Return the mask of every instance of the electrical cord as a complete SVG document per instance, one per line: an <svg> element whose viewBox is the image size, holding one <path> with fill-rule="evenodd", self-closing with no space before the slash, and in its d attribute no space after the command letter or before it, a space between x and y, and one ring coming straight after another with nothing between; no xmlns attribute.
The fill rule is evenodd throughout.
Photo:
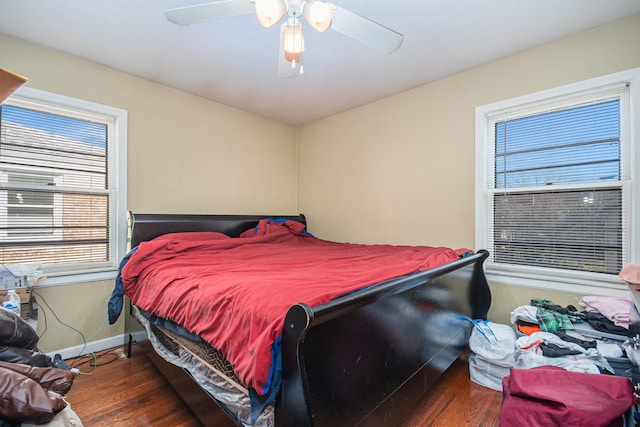
<svg viewBox="0 0 640 427"><path fill-rule="evenodd" d="M109 349L97 355L93 351L81 357L80 357L86 349L89 340L96 336L105 326L107 322L106 317L98 329L87 338L81 331L62 321L51 307L45 298L34 289L32 289L32 295L37 296L53 315L58 322L64 326L78 333L82 339L83 345L76 358L81 361L86 358L90 359L77 364L75 360L74 361L70 368L74 373L81 375L91 375L96 369L99 366L105 365L118 359L118 355L114 354L115 358L111 358L105 362L101 363L98 363L98 357L105 355L114 350L115 349ZM93 368L91 372L83 372L77 367L87 363L89 363ZM44 330L39 337L42 337L46 333L48 326L47 316L45 311L43 309L44 325Z"/></svg>
<svg viewBox="0 0 640 427"><path fill-rule="evenodd" d="M103 366L113 362L119 359L119 355L115 353L116 349L112 347L112 349L103 350L102 352L92 353L74 359L70 366L71 369L76 371L80 375L92 375L99 366ZM80 366L86 365L87 364L94 369L89 372L84 372L79 369ZM107 359L102 362L101 359Z"/></svg>
<svg viewBox="0 0 640 427"><path fill-rule="evenodd" d="M33 289L32 290L32 294L37 296L51 312L58 322L63 325L79 334L82 338L84 344L80 352L80 355L86 347L87 341L83 333L77 329L73 327L62 321L51 307L43 296Z"/></svg>
<svg viewBox="0 0 640 427"><path fill-rule="evenodd" d="M82 339L83 345L78 355L74 360L72 364L69 368L73 372L80 375L90 375L95 371L98 366L103 366L116 360L120 357L111 351L115 349L108 349L98 354L91 352L81 357L80 356L86 349L88 342L98 334L105 326L107 322L106 316L100 327L92 334L88 338L79 330L61 320L44 297L33 288L31 288L32 297L36 306L38 303L37 296L42 302L51 312L57 321L64 326L78 333ZM42 338L46 333L48 329L48 322L46 310L39 310L42 314L44 322L44 328L38 338ZM77 367L89 363L93 368L91 372L83 372ZM106 362L98 363L99 358L110 354L112 356ZM35 350L39 351L37 345ZM59 358L60 354L55 356ZM131 223L135 222L134 218ZM85 361L82 359L90 359ZM4 265L0 264L3 268Z"/></svg>
<svg viewBox="0 0 640 427"><path fill-rule="evenodd" d="M41 338L46 334L48 328L47 317L46 313L43 309L42 312L44 319L44 329L40 335L40 339ZM34 298L34 302L37 306L37 299L36 301L35 296L32 295L32 298ZM33 293L33 290L32 291Z"/></svg>

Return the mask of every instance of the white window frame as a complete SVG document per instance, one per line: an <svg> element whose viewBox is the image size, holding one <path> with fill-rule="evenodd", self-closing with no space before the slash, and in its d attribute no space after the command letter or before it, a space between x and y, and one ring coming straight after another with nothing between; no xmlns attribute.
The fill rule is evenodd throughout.
<svg viewBox="0 0 640 427"><path fill-rule="evenodd" d="M127 224L126 219L127 207L127 140L128 112L122 109L23 86L15 92L3 104L48 112L47 108L67 112L70 117L90 119L98 117L103 121L108 122L108 188L106 192L110 195L109 214L110 221L109 228L111 239L109 251L109 262L97 264L82 270L70 270L63 267L43 268L44 273L48 278L37 286L51 286L90 282L115 279L120 261L126 255L127 241Z"/></svg>
<svg viewBox="0 0 640 427"><path fill-rule="evenodd" d="M476 148L475 197L475 240L476 248L485 248L491 251L489 245L492 228L493 193L492 186L494 178L491 173L494 159L494 147L492 123L496 115L528 110L547 105L553 107L569 100L592 93L599 93L613 87L629 83L629 93L627 105L620 107L628 110L628 122L621 122L621 149L628 162L628 178L619 183L623 193L623 211L626 245L627 263L639 263L640 237L640 175L637 170L640 166L640 133L638 129L640 125L640 67L630 70L621 72L482 106L476 108L475 139ZM487 260L485 267L488 281L492 283L545 289L567 293L624 297L629 297L626 285L617 275L593 273L525 266L503 265Z"/></svg>

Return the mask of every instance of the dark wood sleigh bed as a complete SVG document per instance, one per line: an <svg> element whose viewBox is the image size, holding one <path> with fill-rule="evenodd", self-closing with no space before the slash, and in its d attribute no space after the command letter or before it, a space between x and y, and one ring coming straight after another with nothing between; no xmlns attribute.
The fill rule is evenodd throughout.
<svg viewBox="0 0 640 427"><path fill-rule="evenodd" d="M273 412L273 426L398 426L409 416L434 382L466 348L472 325L467 319L486 319L492 298L482 267L489 253L482 250L472 255L423 272L397 278L336 299L314 308L301 304L292 305L286 315L282 330L282 385L275 401ZM212 395L201 388L187 369L178 368L158 356L149 345L144 344L145 335L130 306L125 319L127 354L131 356L131 341L139 341L149 357L205 425L245 425ZM260 219L273 216L245 215L206 215L130 214L130 230L131 248L166 233L205 231L216 231L235 237L256 225ZM279 217L306 223L304 215Z"/></svg>

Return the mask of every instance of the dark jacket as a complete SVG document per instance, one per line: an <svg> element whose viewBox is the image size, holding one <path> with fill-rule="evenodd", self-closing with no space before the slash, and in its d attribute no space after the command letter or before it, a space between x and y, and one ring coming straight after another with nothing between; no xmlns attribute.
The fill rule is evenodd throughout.
<svg viewBox="0 0 640 427"><path fill-rule="evenodd" d="M28 365L4 362L0 362L0 396L4 397L0 402L0 418L16 421L33 421L39 423L50 421L55 415L68 405L62 396L70 390L75 375L71 371L55 368L49 368L33 367Z"/></svg>
<svg viewBox="0 0 640 427"><path fill-rule="evenodd" d="M24 363L32 366L47 367L52 366L51 359L47 356L36 351L36 346L38 342L39 338L34 329L22 319L13 313L5 310L0 310L0 361L5 361L15 363Z"/></svg>
<svg viewBox="0 0 640 427"><path fill-rule="evenodd" d="M0 308L0 397L0 420L16 421L17 422L30 421L41 423L50 421L52 417L68 405L63 397L69 390L74 378L74 374L68 370L53 368L49 357L37 351L36 346L39 338L33 328L18 316Z"/></svg>

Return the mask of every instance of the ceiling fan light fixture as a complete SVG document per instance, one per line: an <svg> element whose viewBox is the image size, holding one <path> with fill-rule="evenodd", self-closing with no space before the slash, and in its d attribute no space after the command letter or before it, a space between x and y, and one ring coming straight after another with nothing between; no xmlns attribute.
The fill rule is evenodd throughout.
<svg viewBox="0 0 640 427"><path fill-rule="evenodd" d="M292 68L294 68L296 63L300 63L301 61L301 57L302 53L300 52L294 53L285 51L285 58L288 62L292 63Z"/></svg>
<svg viewBox="0 0 640 427"><path fill-rule="evenodd" d="M303 13L308 23L315 29L320 32L324 32L330 27L333 13L332 7L328 4L322 1L306 1L303 7Z"/></svg>
<svg viewBox="0 0 640 427"><path fill-rule="evenodd" d="M282 36L285 59L290 62L295 61L299 63L300 61L300 57L305 48L304 43L304 38L300 21L294 18L293 23L287 23L284 27Z"/></svg>
<svg viewBox="0 0 640 427"><path fill-rule="evenodd" d="M255 12L259 21L265 28L269 28L279 22L286 12L286 5L284 0L255 0Z"/></svg>
<svg viewBox="0 0 640 427"><path fill-rule="evenodd" d="M213 0L212 2L166 10L165 15L168 20L179 25L189 25L218 19L255 13L263 27L269 28L280 22L280 38L278 54L278 77L294 77L303 73L302 54L305 48L302 28L300 24L300 16L304 16L308 24L321 33L330 29L383 53L392 53L401 47L404 38L402 34L332 3L331 0ZM288 19L282 19L286 15Z"/></svg>

